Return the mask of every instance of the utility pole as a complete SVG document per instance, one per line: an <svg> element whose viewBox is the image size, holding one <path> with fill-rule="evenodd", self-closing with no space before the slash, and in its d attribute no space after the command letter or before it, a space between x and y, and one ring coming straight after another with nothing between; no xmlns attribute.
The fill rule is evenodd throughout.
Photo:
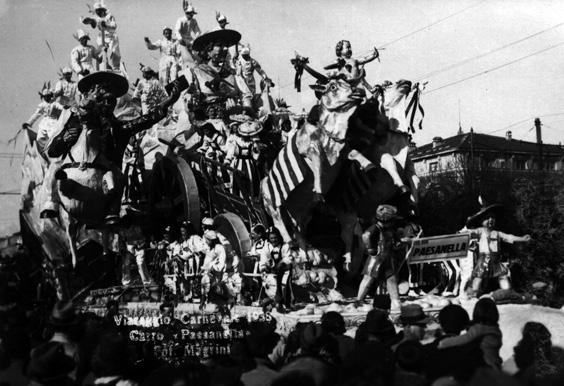
<svg viewBox="0 0 564 386"><path fill-rule="evenodd" d="M542 143L541 128L542 124L540 119L539 118L535 118L534 123L536 130L536 136L538 148L538 160L539 170L542 171L544 170L543 159L543 152Z"/></svg>

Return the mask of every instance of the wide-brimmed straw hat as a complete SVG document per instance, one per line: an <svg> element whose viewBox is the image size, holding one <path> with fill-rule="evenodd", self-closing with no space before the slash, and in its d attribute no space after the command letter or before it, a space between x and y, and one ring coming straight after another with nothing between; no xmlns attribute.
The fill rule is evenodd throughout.
<svg viewBox="0 0 564 386"><path fill-rule="evenodd" d="M395 206L389 205L379 205L376 210L375 218L380 221L385 222L390 221L395 218L397 217L397 209Z"/></svg>
<svg viewBox="0 0 564 386"><path fill-rule="evenodd" d="M263 130L263 126L260 122L256 121L250 121L252 122L247 122L239 124L238 127L237 132L240 136L245 137L249 137L254 136L258 134Z"/></svg>
<svg viewBox="0 0 564 386"><path fill-rule="evenodd" d="M73 303L68 301L58 301L54 306L51 314L49 318L49 323L53 326L67 326L74 325L78 323L78 318Z"/></svg>
<svg viewBox="0 0 564 386"><path fill-rule="evenodd" d="M120 97L126 94L129 89L129 84L127 79L119 73L110 71L100 71L87 75L78 82L78 89L82 94L87 92L96 85L100 85L104 84L115 97Z"/></svg>
<svg viewBox="0 0 564 386"><path fill-rule="evenodd" d="M401 312L399 318L399 322L404 325L417 325L424 326L428 324L431 320L424 312L422 307L417 304L409 304L401 307Z"/></svg>
<svg viewBox="0 0 564 386"><path fill-rule="evenodd" d="M503 211L503 207L499 204L493 204L487 205L482 207L478 212L471 216L467 220L467 228L476 228L482 226L482 222L487 218L486 216L493 213L493 214L498 215Z"/></svg>

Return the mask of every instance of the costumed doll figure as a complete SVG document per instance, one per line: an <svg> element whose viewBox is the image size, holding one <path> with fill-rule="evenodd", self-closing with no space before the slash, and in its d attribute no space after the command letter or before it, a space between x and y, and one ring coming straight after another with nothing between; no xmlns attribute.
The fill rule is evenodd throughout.
<svg viewBox="0 0 564 386"><path fill-rule="evenodd" d="M96 48L88 43L90 39L89 35L81 29L78 29L76 33L73 35L80 44L72 49L70 55L70 59L71 67L78 76L78 80L89 74L96 72L98 69L98 65L102 58L100 49Z"/></svg>
<svg viewBox="0 0 564 386"><path fill-rule="evenodd" d="M231 125L236 127L236 135L231 136L225 147L226 153L225 162L238 171L243 178L243 180L232 174L232 190L233 194L246 197L250 196L255 198L259 193L261 177L257 165L261 152L261 146L258 135L262 131L263 127L261 123L244 114L233 115L229 118L235 122ZM250 184L245 188L241 183L247 179Z"/></svg>
<svg viewBox="0 0 564 386"><path fill-rule="evenodd" d="M472 290L474 294L480 293L481 288L484 280L494 278L498 280L501 289L508 289L512 287L509 280L509 269L501 262L500 249L500 244L502 241L511 244L517 242L531 242L531 235L517 236L496 230L496 218L501 212L502 207L498 204L493 204L482 208L479 212L468 218L466 225L472 238L478 238L478 259L473 272Z"/></svg>
<svg viewBox="0 0 564 386"><path fill-rule="evenodd" d="M355 85L362 84L366 89L366 90L371 92L372 88L365 79L366 73L364 69L364 65L378 58L379 54L378 50L374 48L373 52L365 56L357 58L352 58L352 47L350 41L346 40L340 40L336 46L337 61L334 63L323 68L329 70L336 69L339 74L343 74L349 82Z"/></svg>
<svg viewBox="0 0 564 386"><path fill-rule="evenodd" d="M83 23L89 25L94 29L99 29L99 34L97 39L97 43L106 53L106 61L102 65L104 70L120 71L121 60L121 56L118 37L116 32L117 28L117 24L113 15L109 13L103 1L96 1L93 7L94 16L81 19Z"/></svg>
<svg viewBox="0 0 564 386"><path fill-rule="evenodd" d="M192 51L192 45L194 40L201 35L201 31L199 27L198 23L194 17L197 13L193 6L185 0L183 0L183 8L185 15L179 18L176 23L174 31L176 35L176 38L179 42L183 68L189 68L195 66L195 60Z"/></svg>
<svg viewBox="0 0 564 386"><path fill-rule="evenodd" d="M166 85L168 84L177 78L179 69L180 51L180 46L177 40L172 38L172 29L166 26L163 30L163 38L158 40L154 43L147 37L144 38L146 45L149 50L159 50L161 54L161 57L159 61L159 79L162 85Z"/></svg>
<svg viewBox="0 0 564 386"><path fill-rule="evenodd" d="M254 75L255 71L261 76L264 81L269 83L272 88L274 85L260 65L255 59L250 56L250 47L245 45L241 50L235 62L236 80L239 88L242 92L243 106L252 108L254 95L256 94L256 83Z"/></svg>
<svg viewBox="0 0 564 386"><path fill-rule="evenodd" d="M383 274L386 280L387 290L392 301L392 309L399 309L401 304L400 302L397 279L395 275L395 270L394 263L396 251L400 248L400 241L397 233L394 227L394 222L397 217L397 208L390 205L379 205L376 211L375 217L376 223L368 228L362 235L363 243L368 256L362 272L363 278L360 284L357 296L357 302L363 301L368 292L370 285L376 280L380 280Z"/></svg>
<svg viewBox="0 0 564 386"><path fill-rule="evenodd" d="M77 104L77 84L72 79L72 70L69 66L65 66L61 71L61 78L55 85L54 92L54 96L56 101L63 106L68 107L75 107Z"/></svg>
<svg viewBox="0 0 564 386"><path fill-rule="evenodd" d="M54 100L54 93L50 86L50 82L46 82L39 94L41 101L36 110L28 120L21 126L25 129L29 129L41 118L38 127L37 138L38 148L42 151L45 145L56 131L58 128L57 122L62 112L64 107L59 103Z"/></svg>

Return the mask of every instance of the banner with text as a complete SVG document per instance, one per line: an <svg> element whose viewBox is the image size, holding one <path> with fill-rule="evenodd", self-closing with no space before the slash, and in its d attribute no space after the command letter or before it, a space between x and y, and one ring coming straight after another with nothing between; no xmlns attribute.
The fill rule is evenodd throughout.
<svg viewBox="0 0 564 386"><path fill-rule="evenodd" d="M452 235L447 235L428 237L424 237L413 240L413 245L408 256L408 260L409 264L414 264L427 263L452 259L466 258L467 256L470 238L469 234L456 234Z"/></svg>

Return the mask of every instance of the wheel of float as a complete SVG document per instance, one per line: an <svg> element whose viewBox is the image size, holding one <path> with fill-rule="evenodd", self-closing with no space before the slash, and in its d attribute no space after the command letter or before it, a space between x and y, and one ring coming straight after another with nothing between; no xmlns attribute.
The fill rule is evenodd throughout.
<svg viewBox="0 0 564 386"><path fill-rule="evenodd" d="M188 163L183 159L179 157L167 157L162 158L155 163L152 170L151 185L149 194L151 215L156 220L167 224L176 223L187 220L191 222L197 231L199 230L201 217L199 193L195 177Z"/></svg>
<svg viewBox="0 0 564 386"><path fill-rule="evenodd" d="M214 219L214 229L228 240L232 247L239 256L242 257L247 255L251 248L251 244L250 235L242 219L238 215L228 212L216 216Z"/></svg>

